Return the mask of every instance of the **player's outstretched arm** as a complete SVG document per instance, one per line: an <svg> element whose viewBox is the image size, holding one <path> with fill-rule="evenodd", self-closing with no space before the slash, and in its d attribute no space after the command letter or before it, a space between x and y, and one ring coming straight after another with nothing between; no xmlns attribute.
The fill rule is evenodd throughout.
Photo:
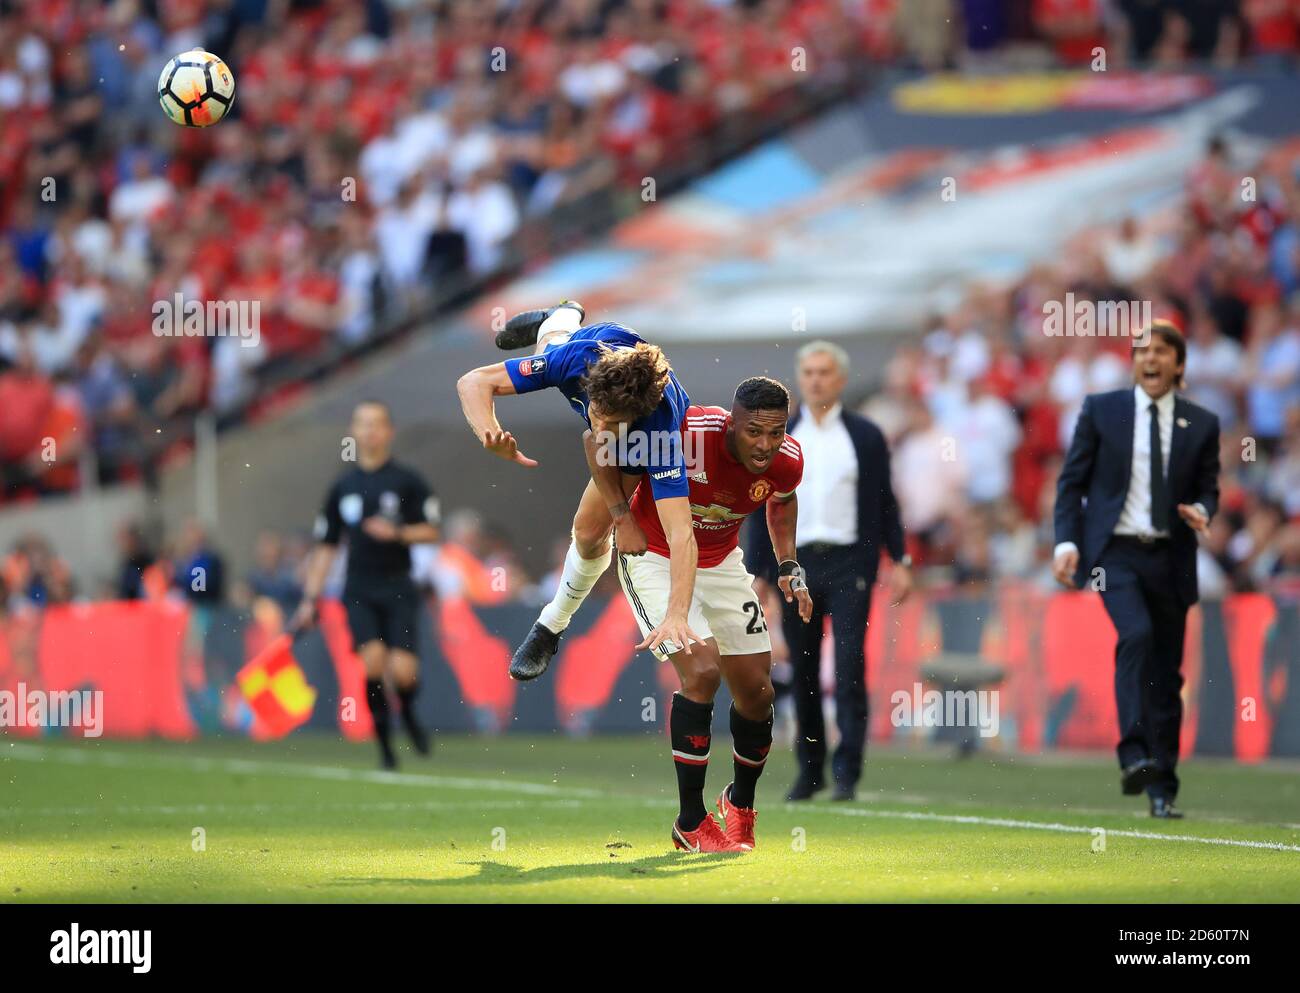
<svg viewBox="0 0 1300 993"><path fill-rule="evenodd" d="M473 369L459 378L457 387L463 411L470 426L486 450L504 459L528 467L536 467L538 463L519 452L517 443L510 432L504 430L495 416L494 397L515 394L516 390L503 363Z"/></svg>
<svg viewBox="0 0 1300 993"><path fill-rule="evenodd" d="M670 653L680 649L692 655L691 642L703 642L702 638L690 629L687 619L693 594L698 557L698 548L694 534L689 497L668 497L655 502L670 552L670 591L667 609L663 621L638 645L638 649L652 648L665 642L672 642L674 646L667 649Z"/></svg>
<svg viewBox="0 0 1300 993"><path fill-rule="evenodd" d="M787 603L797 600L800 618L806 623L810 620L813 604L807 585L804 573L796 558L797 496L792 493L786 500L773 496L767 503L767 522L773 548L778 564L778 585Z"/></svg>

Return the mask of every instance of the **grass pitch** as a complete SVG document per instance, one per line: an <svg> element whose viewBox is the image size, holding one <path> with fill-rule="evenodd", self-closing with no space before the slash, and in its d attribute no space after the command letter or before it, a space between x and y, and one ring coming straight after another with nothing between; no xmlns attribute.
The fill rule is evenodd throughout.
<svg viewBox="0 0 1300 993"><path fill-rule="evenodd" d="M1181 767L1186 820L1162 823L1146 816L1145 798L1120 797L1117 772L1106 758L955 758L872 748L858 803L780 803L795 771L790 753L776 750L759 785L758 850L744 855L686 855L673 851L668 832L677 808L674 775L662 735L626 738L440 738L432 759L405 754L401 773L376 772L371 747L312 737L262 744L223 738L186 744L0 739L0 902L805 902L818 901L967 902L1300 902L1300 769L1292 763L1250 767L1197 759ZM730 779L729 748L709 771L708 799Z"/></svg>

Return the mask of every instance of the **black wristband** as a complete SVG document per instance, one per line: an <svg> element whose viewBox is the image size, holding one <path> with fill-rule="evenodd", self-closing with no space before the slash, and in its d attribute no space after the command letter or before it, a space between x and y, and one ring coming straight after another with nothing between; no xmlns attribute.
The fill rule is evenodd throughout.
<svg viewBox="0 0 1300 993"><path fill-rule="evenodd" d="M794 559L779 562L778 573L780 578L791 578L790 589L791 593L807 590L806 575L805 571Z"/></svg>

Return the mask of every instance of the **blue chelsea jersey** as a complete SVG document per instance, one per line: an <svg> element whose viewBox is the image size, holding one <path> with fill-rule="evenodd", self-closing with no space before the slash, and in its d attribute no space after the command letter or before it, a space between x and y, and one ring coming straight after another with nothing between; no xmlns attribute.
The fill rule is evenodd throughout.
<svg viewBox="0 0 1300 993"><path fill-rule="evenodd" d="M644 340L635 331L616 323L598 323L579 328L564 342L548 346L541 354L504 361L504 365L517 393L522 394L548 388L557 388L589 426L588 398L581 381L589 366L599 359L603 348L632 348ZM669 445L651 443L643 448L639 457L636 445L627 446L630 462L621 468L649 473L654 499L688 495L689 486L679 432L691 400L671 371L668 384L659 404L653 412L629 425L629 434L640 432L648 439L673 439Z"/></svg>

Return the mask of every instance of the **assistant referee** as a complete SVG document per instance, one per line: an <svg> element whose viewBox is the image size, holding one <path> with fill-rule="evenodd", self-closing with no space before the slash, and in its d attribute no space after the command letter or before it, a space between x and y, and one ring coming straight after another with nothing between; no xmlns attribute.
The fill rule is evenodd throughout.
<svg viewBox="0 0 1300 993"><path fill-rule="evenodd" d="M418 594L411 576L410 546L439 540L439 503L422 476L390 457L394 426L389 408L382 401L368 400L359 404L352 413L351 434L355 443L356 465L344 472L330 488L314 525L317 543L308 566L303 599L293 619L296 627L314 623L316 607L342 536L347 535L348 551L343 599L354 647L365 666L367 699L384 768L393 769L397 764L390 740L389 709L383 678L390 678L399 701L401 717L417 753L428 755L430 739L417 720L413 704L418 690L419 668L416 646Z"/></svg>

